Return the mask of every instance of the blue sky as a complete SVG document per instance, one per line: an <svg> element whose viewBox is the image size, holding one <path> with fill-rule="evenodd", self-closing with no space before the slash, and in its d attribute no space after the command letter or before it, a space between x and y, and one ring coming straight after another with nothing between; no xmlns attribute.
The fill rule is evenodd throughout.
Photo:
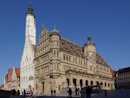
<svg viewBox="0 0 130 98"><path fill-rule="evenodd" d="M114 70L118 70L120 68L126 67L130 66L130 51L129 53L130 47L130 0L32 0L32 5L34 9L34 12L36 16L36 23L37 41L38 43L40 32L41 34L42 23L44 22L45 27L50 31L54 28L54 24L56 27L60 32L61 36L78 44L81 46L85 45L84 44L87 40L87 36L91 34L92 40L92 41L96 43L96 51L101 54L106 61L110 64ZM4 76L8 71L9 68L14 66L19 67L20 67L20 62L24 45L25 37L25 13L27 12L29 5L30 0L0 0L0 47L1 45L0 52L0 84L2 84L4 80Z"/></svg>

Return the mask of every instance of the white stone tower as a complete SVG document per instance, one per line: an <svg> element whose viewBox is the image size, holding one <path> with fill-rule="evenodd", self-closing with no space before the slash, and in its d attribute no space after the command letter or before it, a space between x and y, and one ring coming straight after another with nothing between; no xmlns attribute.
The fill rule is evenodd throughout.
<svg viewBox="0 0 130 98"><path fill-rule="evenodd" d="M33 8L31 6L31 1L30 3L30 7L28 8L28 12L26 14L26 22L25 33L25 37L26 41L30 40L31 42L31 44L36 45L36 27L35 20L35 16L33 12Z"/></svg>
<svg viewBox="0 0 130 98"><path fill-rule="evenodd" d="M34 57L36 49L36 31L35 16L33 12L33 9L31 5L31 1L30 3L30 7L28 8L28 12L26 14L26 19L25 34L25 41L24 48L21 60L20 67L20 82L21 92L25 89L26 91L30 91L30 90L34 91L34 85L35 75L34 71L35 67L34 61Z"/></svg>

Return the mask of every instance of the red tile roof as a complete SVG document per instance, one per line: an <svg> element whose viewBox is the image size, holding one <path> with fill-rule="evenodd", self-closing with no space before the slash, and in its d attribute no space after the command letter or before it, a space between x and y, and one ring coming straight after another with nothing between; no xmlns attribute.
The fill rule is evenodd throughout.
<svg viewBox="0 0 130 98"><path fill-rule="evenodd" d="M10 67L8 71L7 82L11 82L11 78L13 69L11 68Z"/></svg>
<svg viewBox="0 0 130 98"><path fill-rule="evenodd" d="M6 74L5 77L5 81L7 84L8 80L8 74Z"/></svg>
<svg viewBox="0 0 130 98"><path fill-rule="evenodd" d="M72 53L73 55L73 51L75 51L75 55L80 56L80 52L82 55L82 57L85 57L83 49L84 48L72 42L67 40L68 39L61 38L60 49L69 53ZM107 63L103 58L101 55L97 54L96 55L96 59L97 57L96 62L105 66L108 66L109 67ZM87 55L88 57L88 54Z"/></svg>
<svg viewBox="0 0 130 98"><path fill-rule="evenodd" d="M1 90L4 88L4 84L3 83L0 87L0 91Z"/></svg>
<svg viewBox="0 0 130 98"><path fill-rule="evenodd" d="M102 56L98 53L96 55L96 62L98 63L109 67L107 63Z"/></svg>
<svg viewBox="0 0 130 98"><path fill-rule="evenodd" d="M20 77L20 68L15 68L16 73L17 77Z"/></svg>

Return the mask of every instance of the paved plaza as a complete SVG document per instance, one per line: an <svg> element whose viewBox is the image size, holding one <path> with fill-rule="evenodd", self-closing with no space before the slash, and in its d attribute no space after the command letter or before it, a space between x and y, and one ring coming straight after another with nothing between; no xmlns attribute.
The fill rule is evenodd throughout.
<svg viewBox="0 0 130 98"><path fill-rule="evenodd" d="M105 92L103 91L99 93L92 94L91 97L92 98L130 98L130 89L128 90L115 90L109 91L107 92L107 96L105 96ZM68 95L58 96L50 96L44 95L42 96L33 96L32 98L67 98ZM79 96L71 96L74 98L82 98ZM23 97L10 97L13 98L25 98ZM31 98L32 97L25 97L27 98ZM84 96L84 98L85 98L85 97Z"/></svg>

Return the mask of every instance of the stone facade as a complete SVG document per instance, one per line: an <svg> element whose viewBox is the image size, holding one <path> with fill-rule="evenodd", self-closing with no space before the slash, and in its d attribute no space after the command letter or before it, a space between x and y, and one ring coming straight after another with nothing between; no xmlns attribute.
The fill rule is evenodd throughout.
<svg viewBox="0 0 130 98"><path fill-rule="evenodd" d="M35 80L34 75L35 77L34 73L34 69L35 67L34 62L34 58L36 47L36 25L35 16L33 12L33 9L30 2L30 7L28 8L28 12L26 14L26 19L25 34L25 42L23 52L21 59L20 68L20 72L21 72L20 74L21 78L20 80L21 90L20 92L24 91L25 88L26 92L30 92L31 89L33 92L34 88L34 81L35 83L34 78Z"/></svg>
<svg viewBox="0 0 130 98"><path fill-rule="evenodd" d="M15 91L20 90L20 68L18 68L12 67L14 68L9 68L8 73L5 75L4 80L4 90L9 90L9 91L13 89L17 90Z"/></svg>
<svg viewBox="0 0 130 98"><path fill-rule="evenodd" d="M116 73L116 87L117 89L126 88L130 88L130 67L126 68L123 68L119 69Z"/></svg>
<svg viewBox="0 0 130 98"><path fill-rule="evenodd" d="M10 68L9 67L8 74L6 74L6 76L4 78L4 90L11 90L12 77L11 79L12 75L12 70L14 69Z"/></svg>
<svg viewBox="0 0 130 98"><path fill-rule="evenodd" d="M11 81L12 79L11 88L11 89L15 89L16 91L20 90L20 68L17 68L13 67L12 75L11 79L12 77Z"/></svg>
<svg viewBox="0 0 130 98"><path fill-rule="evenodd" d="M87 85L101 85L101 86L103 90L106 86L109 89L114 89L114 82L112 74L112 70L110 66L108 66L107 62L97 53L96 52L96 44L91 41L91 37L89 35L88 40L83 47L80 46L76 44L61 37L58 30L54 29L51 33L43 27L45 26L43 25L39 39L38 46L36 50L36 55L34 60L35 62L35 93L46 93L44 94L50 93L51 89L53 90L55 89L57 94L58 93L68 86L71 86L72 88L79 87L83 87Z"/></svg>

